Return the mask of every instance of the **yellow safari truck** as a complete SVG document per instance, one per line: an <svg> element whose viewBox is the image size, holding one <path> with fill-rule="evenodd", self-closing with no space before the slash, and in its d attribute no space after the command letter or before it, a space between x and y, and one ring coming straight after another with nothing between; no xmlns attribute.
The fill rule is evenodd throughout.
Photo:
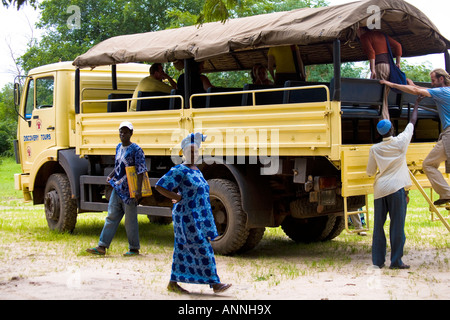
<svg viewBox="0 0 450 320"><path fill-rule="evenodd" d="M365 172L370 146L381 140L374 128L381 116L379 107L383 102L384 88L377 80L342 78L341 63L367 60L355 32L361 26L378 29L402 43L404 57L441 53L450 68L448 50L450 44L423 13L404 1L383 0L355 2L338 6L280 12L176 29L115 37L98 44L74 61L43 66L30 71L21 94L18 84L15 88L20 113L16 149L17 160L22 164L22 173L15 176L16 188L23 191L24 198L45 206L45 214L50 228L69 232L75 228L77 215L83 212L106 211L110 190L105 179L114 167L115 146L118 142L118 124L124 120L132 121L135 129L132 140L143 148L152 185L175 164L181 163L180 142L189 132L201 132L208 136L201 148L201 169L210 186L210 198L215 220L220 236L212 245L221 255L251 250L262 238L265 228L281 226L289 237L298 242L326 241L335 238L346 228L347 215L368 206L367 195L371 193L373 181ZM266 86L247 84L233 88L213 87L202 93L194 92L191 80L195 62L204 62L204 73L249 70L256 64L267 65L269 47L298 45L304 65L333 65L334 77L330 82L311 82L292 79L279 86ZM427 181L421 170L422 162L438 138L441 126L433 101L425 99L419 112L419 118L407 158L418 180L426 186ZM184 90L173 90L171 94L139 91L138 98L131 98L138 82L148 74L149 65L139 63L168 63L177 60L184 61ZM399 133L407 126L415 97L391 91L388 98L391 118ZM155 192L138 206L138 212L149 216L152 222L171 222L171 203ZM132 99L137 100L136 112L129 109Z"/></svg>

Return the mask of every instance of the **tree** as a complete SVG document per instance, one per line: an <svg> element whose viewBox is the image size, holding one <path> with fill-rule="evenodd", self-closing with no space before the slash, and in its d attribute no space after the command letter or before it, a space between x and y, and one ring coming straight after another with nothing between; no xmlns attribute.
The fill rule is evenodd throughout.
<svg viewBox="0 0 450 320"><path fill-rule="evenodd" d="M430 82L430 72L432 71L432 67L431 63L427 61L423 64L416 65L408 62L404 59L402 59L401 64L401 70L406 73L407 78L414 80L412 81L421 82Z"/></svg>
<svg viewBox="0 0 450 320"><path fill-rule="evenodd" d="M272 12L287 11L299 8L310 8L328 6L326 0L274 0L270 1L266 0L205 0L202 10L197 20L197 24L201 24L206 22L219 21L224 22L230 18L240 17Z"/></svg>
<svg viewBox="0 0 450 320"><path fill-rule="evenodd" d="M18 10L23 6L28 3L34 7L35 7L36 3L36 0L2 0L3 7L4 6L8 8L12 5L16 4Z"/></svg>
<svg viewBox="0 0 450 320"><path fill-rule="evenodd" d="M177 25L174 21L180 16L167 14L176 10L193 14L199 14L203 0L137 0L133 1L123 0L99 0L95 1L87 0L44 0L38 4L42 16L36 27L46 30L41 41L32 43L27 51L19 60L25 72L36 66L62 61L70 61L86 51L96 44L108 38L120 35L162 30Z"/></svg>
<svg viewBox="0 0 450 320"><path fill-rule="evenodd" d="M17 114L14 107L13 92L13 88L12 84L6 84L0 92L0 156L6 155L11 156L13 155L13 140L15 139L17 128Z"/></svg>

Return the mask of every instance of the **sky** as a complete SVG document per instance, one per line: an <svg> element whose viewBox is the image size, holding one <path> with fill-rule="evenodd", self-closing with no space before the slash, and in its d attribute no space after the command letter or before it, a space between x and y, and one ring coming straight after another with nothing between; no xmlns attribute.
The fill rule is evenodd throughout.
<svg viewBox="0 0 450 320"><path fill-rule="evenodd" d="M16 58L25 53L28 43L32 37L39 38L43 31L34 27L39 18L39 13L29 6L26 6L18 11L14 8L7 9L2 6L0 6L0 85L0 90L6 83L14 81L14 75L17 73L12 55ZM448 23L448 14L450 11L450 0L405 0L425 13L447 39L450 39L450 26ZM441 54L409 59L409 63L419 64L429 61L433 68L440 68L444 67L444 56ZM355 1L353 0L326 0L332 5L336 5Z"/></svg>

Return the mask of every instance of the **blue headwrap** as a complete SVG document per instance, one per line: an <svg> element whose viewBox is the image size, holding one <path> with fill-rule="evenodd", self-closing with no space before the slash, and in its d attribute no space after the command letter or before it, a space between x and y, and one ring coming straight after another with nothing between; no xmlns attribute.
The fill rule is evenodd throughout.
<svg viewBox="0 0 450 320"><path fill-rule="evenodd" d="M390 131L392 127L392 123L388 120L386 119L382 119L377 125L377 131L378 131L380 135L384 136L385 135Z"/></svg>
<svg viewBox="0 0 450 320"><path fill-rule="evenodd" d="M197 132L198 133L193 133L189 134L186 138L183 139L181 143L181 147L183 150L187 147L193 144L197 146L199 148L201 144L201 142L203 142L206 140L207 136Z"/></svg>

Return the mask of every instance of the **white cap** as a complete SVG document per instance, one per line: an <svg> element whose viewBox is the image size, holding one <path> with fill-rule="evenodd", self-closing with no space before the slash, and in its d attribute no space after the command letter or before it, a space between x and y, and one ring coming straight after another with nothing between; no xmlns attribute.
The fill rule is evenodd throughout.
<svg viewBox="0 0 450 320"><path fill-rule="evenodd" d="M130 129L131 130L133 130L133 126L131 122L125 121L123 121L120 125L119 127L119 131L122 127L126 127Z"/></svg>

